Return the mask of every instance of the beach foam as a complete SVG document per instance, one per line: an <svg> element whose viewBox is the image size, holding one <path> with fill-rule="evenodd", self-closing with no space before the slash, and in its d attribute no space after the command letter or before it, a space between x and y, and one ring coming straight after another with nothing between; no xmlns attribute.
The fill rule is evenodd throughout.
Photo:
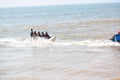
<svg viewBox="0 0 120 80"><path fill-rule="evenodd" d="M51 45L56 46L75 46L73 45L82 46L97 46L95 47L104 46L120 46L120 44L116 42L113 42L109 40L91 40L77 41L71 41L61 40L54 42L52 42L46 39L40 38L36 40L33 40L29 38L3 38L1 39L0 40L0 45L8 46L15 47L38 47L51 46L49 45L53 46Z"/></svg>

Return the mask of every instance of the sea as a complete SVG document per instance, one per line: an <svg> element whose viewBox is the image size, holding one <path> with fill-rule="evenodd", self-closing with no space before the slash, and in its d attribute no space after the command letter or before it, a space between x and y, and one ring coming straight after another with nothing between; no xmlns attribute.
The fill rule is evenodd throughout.
<svg viewBox="0 0 120 80"><path fill-rule="evenodd" d="M0 8L0 80L120 80L120 43L113 42L109 39L115 34L117 34L120 29L120 3L98 3L94 4L87 4L65 5L42 6L22 7L18 7ZM33 40L30 37L30 31L31 27L34 31L47 32L52 37L56 36L55 43L45 39L41 39Z"/></svg>

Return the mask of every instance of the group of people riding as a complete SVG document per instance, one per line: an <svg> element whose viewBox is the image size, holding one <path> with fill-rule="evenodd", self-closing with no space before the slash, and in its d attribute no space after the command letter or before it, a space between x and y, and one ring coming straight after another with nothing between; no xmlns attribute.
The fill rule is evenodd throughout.
<svg viewBox="0 0 120 80"><path fill-rule="evenodd" d="M30 36L31 38L36 39L40 37L40 38L49 39L51 38L48 34L47 32L41 32L41 34L38 30L38 32L32 30L34 29L31 29ZM115 41L120 42L120 30L117 34L113 35L113 37L109 39L112 40L113 42L117 42Z"/></svg>
<svg viewBox="0 0 120 80"><path fill-rule="evenodd" d="M32 30L34 29L31 29L30 37L34 39L37 39L38 37L47 39L51 38L46 31L45 33L43 32L40 33L39 31L37 32Z"/></svg>

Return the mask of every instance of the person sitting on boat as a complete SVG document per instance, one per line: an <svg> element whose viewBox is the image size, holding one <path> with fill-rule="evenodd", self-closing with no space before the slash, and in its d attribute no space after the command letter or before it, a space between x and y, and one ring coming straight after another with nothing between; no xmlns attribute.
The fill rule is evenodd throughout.
<svg viewBox="0 0 120 80"><path fill-rule="evenodd" d="M48 35L47 31L45 34L45 38L47 39L52 38Z"/></svg>
<svg viewBox="0 0 120 80"><path fill-rule="evenodd" d="M41 32L38 32L38 37L42 37L43 36L39 33Z"/></svg>
<svg viewBox="0 0 120 80"><path fill-rule="evenodd" d="M45 37L45 36L44 32L41 32L42 36L41 34L41 37Z"/></svg>
<svg viewBox="0 0 120 80"><path fill-rule="evenodd" d="M33 29L31 29L30 36L31 37L33 37Z"/></svg>
<svg viewBox="0 0 120 80"><path fill-rule="evenodd" d="M34 31L33 36L34 39L37 39L38 35L36 31Z"/></svg>
<svg viewBox="0 0 120 80"><path fill-rule="evenodd" d="M110 38L110 40L112 40L114 42L120 42L120 31L116 34L112 36L114 37Z"/></svg>

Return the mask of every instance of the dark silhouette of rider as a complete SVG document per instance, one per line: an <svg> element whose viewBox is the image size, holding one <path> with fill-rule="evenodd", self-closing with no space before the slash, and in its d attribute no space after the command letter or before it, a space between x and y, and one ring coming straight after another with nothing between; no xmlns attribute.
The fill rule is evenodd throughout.
<svg viewBox="0 0 120 80"><path fill-rule="evenodd" d="M48 35L47 31L45 34L45 38L47 39L52 38Z"/></svg>
<svg viewBox="0 0 120 80"><path fill-rule="evenodd" d="M31 37L33 37L33 29L31 29L30 36Z"/></svg>
<svg viewBox="0 0 120 80"><path fill-rule="evenodd" d="M33 36L34 39L36 39L38 35L36 31L34 31Z"/></svg>
<svg viewBox="0 0 120 80"><path fill-rule="evenodd" d="M40 33L43 35L40 36L44 37L45 37L45 36L44 32Z"/></svg>
<svg viewBox="0 0 120 80"><path fill-rule="evenodd" d="M39 33L41 32L38 32L38 37L42 37L43 36Z"/></svg>

